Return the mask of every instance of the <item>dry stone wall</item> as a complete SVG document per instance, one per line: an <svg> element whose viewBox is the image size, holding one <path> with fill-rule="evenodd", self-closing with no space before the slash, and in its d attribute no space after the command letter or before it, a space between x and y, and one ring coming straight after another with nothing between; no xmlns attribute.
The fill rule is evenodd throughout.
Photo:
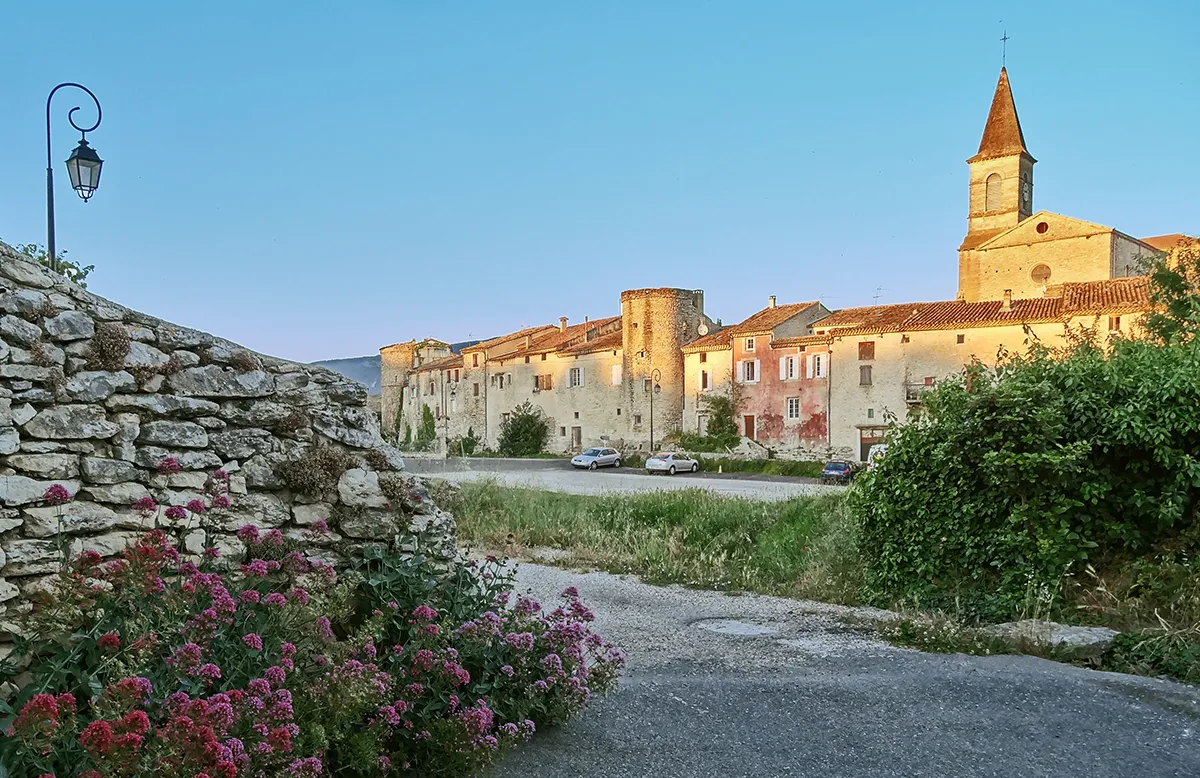
<svg viewBox="0 0 1200 778"><path fill-rule="evenodd" d="M356 543L396 539L403 543L420 531L427 533L438 553L453 554L453 520L434 506L421 480L402 473L403 459L380 438L376 414L367 408L366 388L324 367L299 364L253 353L229 341L141 314L99 297L51 273L0 242L0 659L17 628L13 618L31 607L30 600L61 567L64 556L90 550L112 557L150 528L171 531L189 554L216 545L228 565L245 553L235 531L247 523L302 538L305 527L324 520L331 528L322 548L312 546L309 553L337 564ZM210 475L219 469L228 475L228 507L214 497ZM47 490L58 484L73 498L60 506L47 499ZM176 509L168 519L165 507L184 506L201 499L205 512ZM134 503L149 497L160 507L152 511L134 509Z"/></svg>

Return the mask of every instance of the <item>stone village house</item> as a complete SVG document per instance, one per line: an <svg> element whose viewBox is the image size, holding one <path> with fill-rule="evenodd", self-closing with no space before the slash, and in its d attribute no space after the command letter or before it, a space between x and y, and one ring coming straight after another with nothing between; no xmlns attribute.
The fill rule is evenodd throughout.
<svg viewBox="0 0 1200 778"><path fill-rule="evenodd" d="M969 159L968 233L959 246L959 290L956 300L861 307L831 312L818 302L769 305L737 325L720 328L703 313L703 292L679 289L632 289L621 294L621 315L577 324L527 328L453 353L440 341L399 344L382 348L384 430L416 429L424 404L433 408L442 440L472 433L494 447L503 418L522 402L530 401L552 418L551 450L570 451L597 444L640 448L649 444L650 374L656 367L663 374L654 404L656 441L670 430L706 431L708 395L735 393L740 434L777 450L864 458L870 446L883 440L889 414L903 421L925 389L974 360L993 361L1001 350L1021 351L1033 340L1060 345L1068 328L1095 327L1102 338L1132 331L1149 305L1147 282L1138 272L1142 258L1170 251L1189 238L1179 234L1137 239L1112 228L1033 208L1033 158L1026 145L1006 71L1002 68L978 152Z"/></svg>

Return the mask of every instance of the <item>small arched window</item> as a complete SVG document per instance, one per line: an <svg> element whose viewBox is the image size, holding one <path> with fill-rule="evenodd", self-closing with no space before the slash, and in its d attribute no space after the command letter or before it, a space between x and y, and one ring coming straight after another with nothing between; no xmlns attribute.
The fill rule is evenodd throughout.
<svg viewBox="0 0 1200 778"><path fill-rule="evenodd" d="M999 174L993 173L986 178L986 197L985 210L990 212L1000 210L1002 206L1002 179Z"/></svg>

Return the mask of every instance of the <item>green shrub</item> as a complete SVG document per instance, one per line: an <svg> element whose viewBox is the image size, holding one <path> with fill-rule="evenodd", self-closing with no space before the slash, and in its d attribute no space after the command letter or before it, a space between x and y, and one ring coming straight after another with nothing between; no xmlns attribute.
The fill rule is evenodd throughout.
<svg viewBox="0 0 1200 778"><path fill-rule="evenodd" d="M88 357L89 366L95 369L101 369L111 371L118 371L123 369L131 344L130 336L124 326L118 322L103 322L96 326L94 335L89 346Z"/></svg>
<svg viewBox="0 0 1200 778"><path fill-rule="evenodd" d="M958 379L945 381L923 396L925 411L891 432L888 455L861 480L851 499L863 523L863 550L870 564L867 581L870 596L882 602L916 598L928 603L957 601L988 617L1007 618L1019 608L1031 589L1055 587L1065 574L1082 572L1087 562L1137 557L1186 532L1196 521L1200 487L1200 340L1162 347L1147 342L1118 340L1107 354L1084 336L1059 354L1035 348L1026 356L1004 355L996 369L973 363Z"/></svg>
<svg viewBox="0 0 1200 778"><path fill-rule="evenodd" d="M428 404L422 406L421 421L416 431L416 435L413 445L414 450L423 451L430 449L437 436L434 415Z"/></svg>
<svg viewBox="0 0 1200 778"><path fill-rule="evenodd" d="M516 407L501 424L498 449L503 456L519 457L536 455L542 452L549 437L550 429L549 422L540 410L527 401L521 405Z"/></svg>

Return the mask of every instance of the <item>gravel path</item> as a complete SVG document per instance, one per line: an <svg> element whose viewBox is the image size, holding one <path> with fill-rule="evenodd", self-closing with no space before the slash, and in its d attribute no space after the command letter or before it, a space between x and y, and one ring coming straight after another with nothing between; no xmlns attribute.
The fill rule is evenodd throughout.
<svg viewBox="0 0 1200 778"><path fill-rule="evenodd" d="M1164 681L1092 671L1030 657L934 655L892 647L872 636L843 626L842 614L874 612L778 598L649 586L632 579L523 564L518 583L548 603L566 586L574 585L597 615L597 628L627 651L631 660L620 689L562 728L540 734L532 743L508 756L494 773L497 778L590 777L701 778L751 776L846 776L1061 777L1200 776L1200 689Z"/></svg>
<svg viewBox="0 0 1200 778"><path fill-rule="evenodd" d="M466 465L457 460L410 460L406 462L408 470L415 473L455 481L491 479L508 486L524 487L571 494L637 493L678 489L699 488L722 494L767 501L787 500L795 496L842 489L836 486L823 486L806 480L778 477L738 477L733 474L722 475L706 473L651 476L631 469L604 469L593 471L578 470L561 461L529 460L468 460Z"/></svg>

